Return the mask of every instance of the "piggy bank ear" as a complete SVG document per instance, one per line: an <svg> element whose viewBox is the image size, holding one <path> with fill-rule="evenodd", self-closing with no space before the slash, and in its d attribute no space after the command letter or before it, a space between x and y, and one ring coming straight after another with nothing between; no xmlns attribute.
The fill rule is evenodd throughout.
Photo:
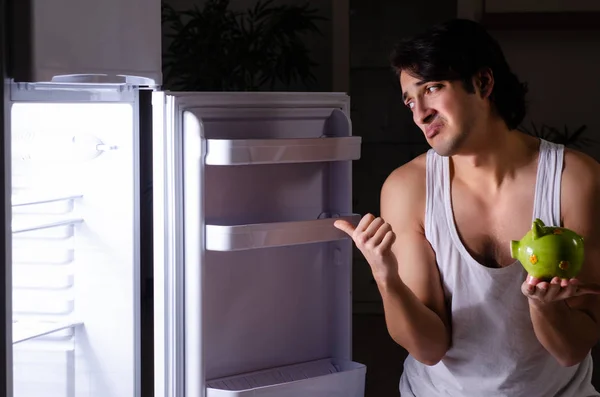
<svg viewBox="0 0 600 397"><path fill-rule="evenodd" d="M532 225L532 236L534 240L544 235L544 229L545 225L542 220L538 218L537 220L536 218Z"/></svg>

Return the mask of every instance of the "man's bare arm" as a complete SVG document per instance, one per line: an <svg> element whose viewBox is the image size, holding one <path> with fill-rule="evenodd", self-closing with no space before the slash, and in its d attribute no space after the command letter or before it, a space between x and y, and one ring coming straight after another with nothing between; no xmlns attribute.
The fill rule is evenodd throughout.
<svg viewBox="0 0 600 397"><path fill-rule="evenodd" d="M599 320L600 316L600 302L596 294L577 295L575 286L560 289L567 298L544 303L530 298L530 311L536 335L541 344L564 366L572 366L581 362L597 342L600 334ZM585 262L581 273L577 278L583 286L600 282L600 208L596 201L600 198L600 169L594 161L579 154L567 152L565 156L565 168L562 185L562 202L563 226L580 233L584 238L585 250ZM557 287L547 286L558 291ZM568 285L563 280L563 285Z"/></svg>
<svg viewBox="0 0 600 397"><path fill-rule="evenodd" d="M423 225L425 206L425 173L424 164L413 162L395 171L386 181L381 191L381 217L390 224L396 235L392 250L397 260L397 273L382 279L377 279L377 284L382 297L388 331L394 340L403 347L414 357L425 364L432 365L440 361L446 353L450 344L449 327L443 292L434 252L425 236Z"/></svg>
<svg viewBox="0 0 600 397"><path fill-rule="evenodd" d="M425 197L425 180L424 163L421 158L402 167L390 175L384 184L381 195L381 209L382 217L376 218L370 214L365 215L356 227L343 220L336 221L335 226L349 234L368 261L382 297L388 331L394 340L406 349L416 359L427 365L434 365L442 359L449 347L450 341L442 287L433 252L425 237L422 225Z"/></svg>

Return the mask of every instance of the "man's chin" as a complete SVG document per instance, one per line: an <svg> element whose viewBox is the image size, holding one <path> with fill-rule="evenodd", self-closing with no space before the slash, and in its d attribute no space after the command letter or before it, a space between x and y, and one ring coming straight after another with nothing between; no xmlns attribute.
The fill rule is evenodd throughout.
<svg viewBox="0 0 600 397"><path fill-rule="evenodd" d="M454 154L451 152L445 151L441 151L435 148L432 149L440 156L443 157L450 157Z"/></svg>
<svg viewBox="0 0 600 397"><path fill-rule="evenodd" d="M430 143L430 145L435 152L439 155L443 157L449 157L455 155L457 151L457 147L451 143L441 142L435 142L434 144Z"/></svg>
<svg viewBox="0 0 600 397"><path fill-rule="evenodd" d="M432 140L427 140L429 144L436 153L441 156L445 157L449 157L458 154L462 147L466 137L462 135L457 136L450 139L442 139L445 138L449 138L448 136L444 136L436 135Z"/></svg>

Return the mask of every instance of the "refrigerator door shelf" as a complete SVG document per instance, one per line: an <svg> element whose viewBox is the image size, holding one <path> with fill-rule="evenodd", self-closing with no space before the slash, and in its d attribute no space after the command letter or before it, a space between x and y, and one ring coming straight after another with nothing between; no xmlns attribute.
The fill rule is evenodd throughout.
<svg viewBox="0 0 600 397"><path fill-rule="evenodd" d="M310 138L302 139L237 139L233 140L221 139L207 139L207 154L205 160L206 165L237 165L316 162L355 160L360 158L361 137L352 136L347 137Z"/></svg>
<svg viewBox="0 0 600 397"><path fill-rule="evenodd" d="M360 397L364 396L366 368L364 365L351 361L336 359L326 359L312 362L277 368L208 381L207 397L307 397Z"/></svg>
<svg viewBox="0 0 600 397"><path fill-rule="evenodd" d="M356 225L361 217L356 214L349 216L306 221L284 222L266 223L228 226L220 225L206 225L206 249L212 251L233 251L304 244L326 242L349 238L346 234L333 226L336 219L344 219Z"/></svg>

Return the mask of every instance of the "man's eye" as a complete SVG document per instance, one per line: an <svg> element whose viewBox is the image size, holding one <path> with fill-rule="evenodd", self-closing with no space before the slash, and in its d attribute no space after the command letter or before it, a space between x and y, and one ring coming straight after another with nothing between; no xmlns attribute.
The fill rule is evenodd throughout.
<svg viewBox="0 0 600 397"><path fill-rule="evenodd" d="M405 104L407 105L406 106L410 109L412 110L414 107L414 102L409 102Z"/></svg>
<svg viewBox="0 0 600 397"><path fill-rule="evenodd" d="M436 92L440 87L439 85L433 85L435 86L431 86L427 88L427 91L430 93Z"/></svg>

